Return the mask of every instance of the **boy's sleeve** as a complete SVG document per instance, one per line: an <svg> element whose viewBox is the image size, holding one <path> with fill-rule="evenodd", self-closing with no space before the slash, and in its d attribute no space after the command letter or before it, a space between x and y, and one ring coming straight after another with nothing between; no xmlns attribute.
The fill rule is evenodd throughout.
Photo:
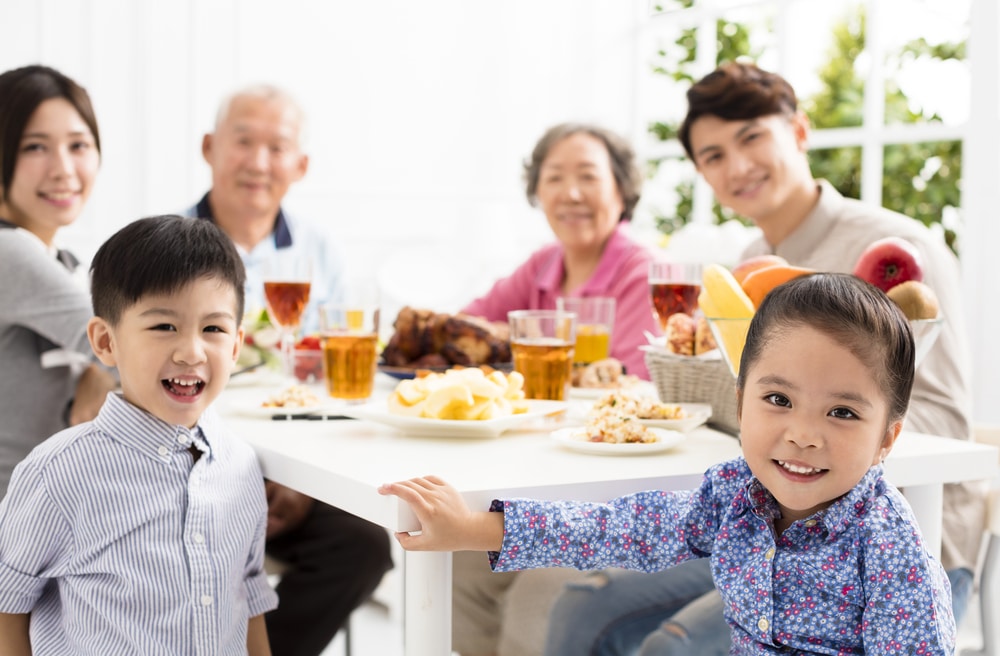
<svg viewBox="0 0 1000 656"><path fill-rule="evenodd" d="M251 618L276 608L278 604L278 597L269 583L263 566L265 545L265 537L267 521L266 503L265 510L260 516L256 527L251 549L248 556L244 573L244 582L246 589L248 609Z"/></svg>
<svg viewBox="0 0 1000 656"><path fill-rule="evenodd" d="M54 577L64 563L72 537L69 524L50 495L43 472L35 461L28 459L15 468L7 494L0 503L0 613L30 613L50 579Z"/></svg>

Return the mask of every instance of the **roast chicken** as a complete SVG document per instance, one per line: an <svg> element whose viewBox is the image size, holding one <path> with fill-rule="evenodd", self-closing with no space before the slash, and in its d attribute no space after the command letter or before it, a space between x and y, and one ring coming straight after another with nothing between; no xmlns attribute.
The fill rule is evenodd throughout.
<svg viewBox="0 0 1000 656"><path fill-rule="evenodd" d="M393 325L394 333L382 353L384 363L391 366L420 368L447 367L453 365L471 366L509 362L511 358L508 331L505 324L489 322L481 318L463 314L447 314L406 306L400 310Z"/></svg>

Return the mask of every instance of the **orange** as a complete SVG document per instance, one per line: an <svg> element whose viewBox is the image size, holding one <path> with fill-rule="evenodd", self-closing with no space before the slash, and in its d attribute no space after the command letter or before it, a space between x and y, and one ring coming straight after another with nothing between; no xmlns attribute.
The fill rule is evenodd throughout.
<svg viewBox="0 0 1000 656"><path fill-rule="evenodd" d="M731 272L736 281L742 284L745 278L752 273L763 268L772 266L781 265L786 266L789 264L783 257L773 254L761 254L763 255L754 256L742 261L732 268Z"/></svg>
<svg viewBox="0 0 1000 656"><path fill-rule="evenodd" d="M755 309L759 307L766 295L776 287L795 278L816 272L812 269L788 265L776 265L762 268L748 274L742 282L742 288L752 302Z"/></svg>

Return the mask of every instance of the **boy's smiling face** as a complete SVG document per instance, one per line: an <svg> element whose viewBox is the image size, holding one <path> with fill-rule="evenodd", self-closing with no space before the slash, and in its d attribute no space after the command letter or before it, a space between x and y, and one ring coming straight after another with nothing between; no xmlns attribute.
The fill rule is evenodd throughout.
<svg viewBox="0 0 1000 656"><path fill-rule="evenodd" d="M103 363L118 368L124 397L127 401L166 422L191 428L198 422L204 411L225 387L242 343L243 332L236 314L236 294L230 285L215 277L202 277L171 293L145 296L124 311L115 326L100 317L93 318L88 328L92 347Z"/></svg>
<svg viewBox="0 0 1000 656"><path fill-rule="evenodd" d="M744 456L754 474L776 499L784 517L777 524L780 530L827 507L854 487L871 466L881 461L890 450L901 427L901 421L887 423L888 403L869 364L861 360L846 347L826 334L810 326L782 327L765 346L747 373L741 408L741 439Z"/></svg>

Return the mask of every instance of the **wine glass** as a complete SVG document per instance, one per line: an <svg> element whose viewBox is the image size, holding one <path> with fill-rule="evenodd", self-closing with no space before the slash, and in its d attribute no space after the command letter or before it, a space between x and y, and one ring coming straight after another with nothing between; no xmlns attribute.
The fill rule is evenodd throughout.
<svg viewBox="0 0 1000 656"><path fill-rule="evenodd" d="M312 270L311 261L306 257L299 256L274 263L265 270L263 277L264 292L269 318L280 333L280 348L284 373L290 377L294 377L294 350L297 332L310 297Z"/></svg>
<svg viewBox="0 0 1000 656"><path fill-rule="evenodd" d="M697 263L669 261L654 261L650 263L648 279L653 312L659 322L661 330L665 331L667 322L670 316L679 312L691 315L698 309L698 297L701 289L702 267Z"/></svg>

